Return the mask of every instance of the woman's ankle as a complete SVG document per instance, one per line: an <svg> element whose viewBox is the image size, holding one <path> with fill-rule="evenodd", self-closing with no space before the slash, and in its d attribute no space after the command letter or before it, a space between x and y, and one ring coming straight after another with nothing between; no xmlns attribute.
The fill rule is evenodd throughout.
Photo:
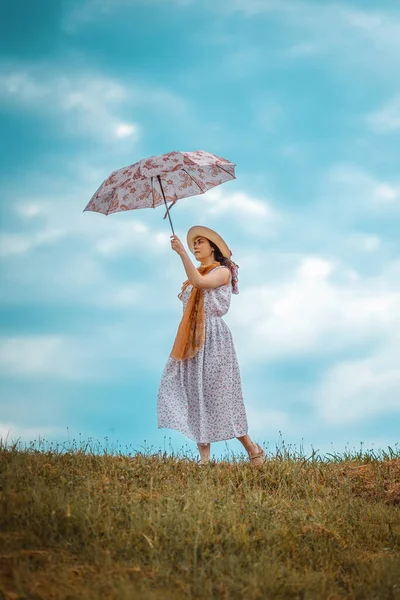
<svg viewBox="0 0 400 600"><path fill-rule="evenodd" d="M208 462L210 459L210 443L198 443L198 447L202 463L203 462Z"/></svg>
<svg viewBox="0 0 400 600"><path fill-rule="evenodd" d="M238 438L237 438L242 444L245 448L248 453L248 454L257 452L257 444L253 442L248 434L244 435L246 436L242 436Z"/></svg>

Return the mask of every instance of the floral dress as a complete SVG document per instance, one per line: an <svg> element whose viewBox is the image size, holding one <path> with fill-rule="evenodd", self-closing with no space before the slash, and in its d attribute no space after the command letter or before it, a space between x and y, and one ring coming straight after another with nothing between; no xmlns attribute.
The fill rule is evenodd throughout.
<svg viewBox="0 0 400 600"><path fill-rule="evenodd" d="M193 358L179 361L169 357L161 378L158 395L158 428L169 428L179 431L191 439L199 443L207 443L240 437L248 433L248 424L243 399L239 366L231 332L222 317L229 311L232 287L229 283L217 288L201 290L204 296L205 328L205 344ZM189 285L182 294L183 310L186 306L193 286ZM217 266L216 269L225 267Z"/></svg>

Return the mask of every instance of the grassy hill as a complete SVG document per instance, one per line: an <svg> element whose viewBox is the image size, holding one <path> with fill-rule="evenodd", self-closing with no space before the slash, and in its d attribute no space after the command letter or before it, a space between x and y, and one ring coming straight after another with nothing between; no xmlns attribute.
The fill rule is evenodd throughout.
<svg viewBox="0 0 400 600"><path fill-rule="evenodd" d="M400 600L400 458L397 452L378 456L368 453L322 460L314 456L307 458L281 453L270 455L264 466L254 467L244 460L216 461L201 467L192 460L163 453L116 456L75 449L63 451L8 448L3 445L0 449L0 598L9 600L26 599L144 599L148 600L213 599L321 599Z"/></svg>

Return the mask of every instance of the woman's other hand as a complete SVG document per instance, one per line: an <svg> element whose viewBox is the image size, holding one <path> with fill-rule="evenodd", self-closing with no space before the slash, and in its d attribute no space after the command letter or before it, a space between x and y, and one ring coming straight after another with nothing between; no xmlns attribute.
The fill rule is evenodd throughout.
<svg viewBox="0 0 400 600"><path fill-rule="evenodd" d="M183 245L178 236L172 234L171 239L171 247L178 255L182 256L187 253Z"/></svg>

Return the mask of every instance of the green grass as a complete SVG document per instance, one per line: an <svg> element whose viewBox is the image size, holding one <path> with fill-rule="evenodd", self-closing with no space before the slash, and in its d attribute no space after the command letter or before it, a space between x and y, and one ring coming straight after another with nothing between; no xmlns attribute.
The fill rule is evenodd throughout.
<svg viewBox="0 0 400 600"><path fill-rule="evenodd" d="M267 462L258 468L249 464L242 454L199 467L194 457L147 451L127 455L108 449L102 453L90 443L71 444L67 447L47 445L40 441L26 448L3 443L0 447L0 597L8 600L27 599L172 599L321 599L400 600L400 453L398 448L377 452L367 451L321 456L314 452L308 457L283 446L267 453Z"/></svg>

